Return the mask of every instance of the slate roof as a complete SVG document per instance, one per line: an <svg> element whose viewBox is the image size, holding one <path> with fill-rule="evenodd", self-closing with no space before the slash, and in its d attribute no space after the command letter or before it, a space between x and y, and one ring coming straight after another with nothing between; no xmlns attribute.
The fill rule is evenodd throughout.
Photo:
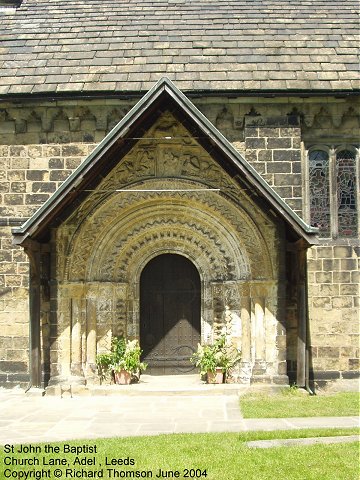
<svg viewBox="0 0 360 480"><path fill-rule="evenodd" d="M23 0L19 9L0 12L0 95L56 93L133 92L147 91L161 76L168 76L182 90L220 91L229 90L252 92L283 91L353 91L359 88L359 72L358 47L359 33L358 0L348 0L99 0Z"/></svg>

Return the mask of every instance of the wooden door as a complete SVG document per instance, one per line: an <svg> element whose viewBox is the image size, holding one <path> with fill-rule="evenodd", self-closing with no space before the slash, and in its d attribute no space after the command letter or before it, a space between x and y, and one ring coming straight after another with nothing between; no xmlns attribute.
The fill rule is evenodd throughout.
<svg viewBox="0 0 360 480"><path fill-rule="evenodd" d="M194 373L194 368L189 359L192 353L197 350L197 345L200 341L200 326L201 292L200 279L197 269L189 260L182 256L171 254L163 254L151 260L143 270L140 281L140 344L143 351L143 359L148 365L148 374L175 374Z"/></svg>

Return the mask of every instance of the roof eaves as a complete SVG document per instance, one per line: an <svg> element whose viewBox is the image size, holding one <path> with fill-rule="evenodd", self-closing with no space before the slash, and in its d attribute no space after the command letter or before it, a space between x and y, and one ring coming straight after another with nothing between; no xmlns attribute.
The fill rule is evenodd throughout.
<svg viewBox="0 0 360 480"><path fill-rule="evenodd" d="M243 97L266 97L264 98L292 97L296 96L301 98L314 97L324 97L328 96L337 97L360 96L360 88L348 89L314 89L246 89L242 90L238 89L202 89L192 90L183 89L187 96L192 98L225 96L230 98ZM144 94L150 91L138 90L124 90L118 91L99 90L90 92L80 91L64 92L24 93L0 93L0 102L14 102L19 101L24 102L41 101L70 100L77 100L108 99L134 99L143 98Z"/></svg>

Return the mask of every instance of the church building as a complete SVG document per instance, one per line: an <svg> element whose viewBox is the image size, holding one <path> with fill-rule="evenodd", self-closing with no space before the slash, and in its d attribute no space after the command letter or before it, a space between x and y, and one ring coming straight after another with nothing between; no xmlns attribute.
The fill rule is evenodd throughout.
<svg viewBox="0 0 360 480"><path fill-rule="evenodd" d="M170 0L128 1L2 0L0 4L0 209L0 386L46 389L49 394L70 383L77 392L99 384L96 354L108 352L114 335L139 341L150 375L182 375L196 372L189 360L199 344L212 344L220 335L241 352L241 361L232 371L229 381L245 385L296 385L313 389L330 385L352 388L359 375L359 107L358 6L354 0L339 0L303 2L272 0Z"/></svg>

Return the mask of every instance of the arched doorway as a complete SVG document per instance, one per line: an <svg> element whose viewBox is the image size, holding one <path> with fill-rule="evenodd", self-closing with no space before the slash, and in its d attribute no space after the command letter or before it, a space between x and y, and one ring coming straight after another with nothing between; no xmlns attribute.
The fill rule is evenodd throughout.
<svg viewBox="0 0 360 480"><path fill-rule="evenodd" d="M200 338L201 287L199 274L193 263L183 256L174 254L163 254L154 258L145 266L140 279L140 343L143 350L143 359L148 365L148 372L155 375L192 373L194 368L189 359L191 355L197 348Z"/></svg>

